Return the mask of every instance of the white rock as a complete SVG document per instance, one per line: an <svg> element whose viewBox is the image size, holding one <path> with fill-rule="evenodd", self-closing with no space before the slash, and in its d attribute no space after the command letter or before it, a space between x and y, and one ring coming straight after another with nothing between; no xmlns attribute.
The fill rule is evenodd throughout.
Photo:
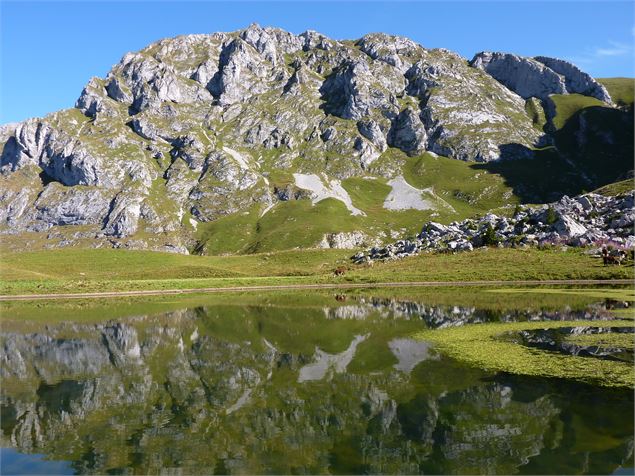
<svg viewBox="0 0 635 476"><path fill-rule="evenodd" d="M436 209L435 204L428 200L425 200L422 195L425 192L430 192L430 189L423 190L414 187L407 183L403 176L398 176L387 183L391 186L391 190L383 203L383 208L391 210L405 210L409 209L422 210L432 210Z"/></svg>
<svg viewBox="0 0 635 476"><path fill-rule="evenodd" d="M372 244L372 240L364 233L360 231L354 231L352 232L345 232L325 234L318 246L321 248L344 249L355 249L364 246L368 246Z"/></svg>
<svg viewBox="0 0 635 476"><path fill-rule="evenodd" d="M587 232L587 228L568 216L564 214L553 226L554 230L561 236L570 237L575 237L583 235Z"/></svg>

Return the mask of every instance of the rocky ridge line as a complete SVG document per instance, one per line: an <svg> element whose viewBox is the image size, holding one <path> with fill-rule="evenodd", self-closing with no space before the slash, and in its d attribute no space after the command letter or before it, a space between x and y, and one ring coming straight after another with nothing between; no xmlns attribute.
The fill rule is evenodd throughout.
<svg viewBox="0 0 635 476"><path fill-rule="evenodd" d="M518 147L526 156L534 146L550 143L550 136L537 129L526 111L524 96L449 50L426 48L406 38L377 33L369 34L356 41L337 41L310 30L299 35L254 24L239 32L181 36L162 40L134 53L127 53L104 78L91 78L73 108L44 117L0 127L0 234L55 233L54 227L81 226L74 235L99 246L121 246L120 239L142 234L140 247L187 252L198 223L213 221L258 205L266 211L290 195L276 193L278 185L270 180L271 174L326 174L326 181L372 176L393 179L403 174L402 163L383 153L391 148L412 156L427 151L461 160L487 162L514 155ZM530 82L549 84L555 74L564 86L551 92L581 91L583 85L597 86L593 79L563 61L540 57L541 70ZM584 93L598 94L593 87Z"/></svg>
<svg viewBox="0 0 635 476"><path fill-rule="evenodd" d="M494 52L480 52L470 61L470 65L483 70L524 99L534 97L543 100L548 100L550 94L570 94L574 93L594 97L604 102L611 104L612 100L605 87L589 75L571 63L560 59L541 56L528 58L508 53Z"/></svg>

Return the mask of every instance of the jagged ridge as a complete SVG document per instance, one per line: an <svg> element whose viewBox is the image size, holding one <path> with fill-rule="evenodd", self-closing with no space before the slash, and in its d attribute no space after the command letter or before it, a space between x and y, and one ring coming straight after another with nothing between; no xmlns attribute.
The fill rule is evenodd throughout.
<svg viewBox="0 0 635 476"><path fill-rule="evenodd" d="M441 49L427 49L405 38L374 33L355 41L336 41L311 30L297 36L279 29L253 26L239 32L184 36L159 41L136 53L126 54L104 79L92 78L81 93L75 108L2 128L0 137L4 144L0 162L3 210L0 214L2 233L44 232L56 226L83 225L75 238L118 247L117 238L138 236L137 246L188 252L198 225L259 206L262 214L290 194L278 193L291 182L300 196L315 196L315 191L300 191L291 174L315 174L328 190L340 185L332 182L353 177L398 178L406 157L427 151L461 160L483 162L531 155L532 148L549 144L552 138L536 127L526 108L527 94L485 65L483 53L469 64L457 54ZM530 96L543 99L544 94L578 92L611 101L604 88L572 65L552 58L515 59L543 66L527 81L546 85ZM551 87L553 77L559 86Z"/></svg>

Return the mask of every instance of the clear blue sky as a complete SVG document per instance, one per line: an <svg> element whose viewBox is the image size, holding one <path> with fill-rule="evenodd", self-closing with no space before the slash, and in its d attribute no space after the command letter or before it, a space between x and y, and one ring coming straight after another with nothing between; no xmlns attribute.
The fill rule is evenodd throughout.
<svg viewBox="0 0 635 476"><path fill-rule="evenodd" d="M632 2L522 2L518 1L498 2L287 2L128 2L122 1L100 2L37 2L0 0L1 43L0 124L17 121L72 106L91 76L103 76L126 52L137 50L158 39L181 34L238 30L255 21L264 26L277 26L297 34L311 28L337 39L357 38L368 32L380 31L407 36L427 47L444 47L455 51L468 58L480 50L508 51L523 55L548 55L572 60L595 77L635 76L633 60L634 14Z"/></svg>

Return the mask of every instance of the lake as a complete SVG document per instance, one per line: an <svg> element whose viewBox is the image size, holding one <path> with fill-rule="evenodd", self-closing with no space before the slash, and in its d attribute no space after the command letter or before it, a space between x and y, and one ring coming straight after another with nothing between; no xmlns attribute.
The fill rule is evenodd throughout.
<svg viewBox="0 0 635 476"><path fill-rule="evenodd" d="M510 342L536 353L632 364L633 354L623 335L611 334L611 345L587 345L588 334L608 328L615 309L624 310L624 301L599 298L597 293L497 293L482 289L452 288L427 290L401 289L243 294L92 301L88 300L2 304L1 474L326 474L633 474L633 388L608 388L580 381L489 371L447 356L432 343L417 336L418 331L497 323L589 321L589 328L578 326L504 334ZM633 336L631 326L618 331Z"/></svg>

